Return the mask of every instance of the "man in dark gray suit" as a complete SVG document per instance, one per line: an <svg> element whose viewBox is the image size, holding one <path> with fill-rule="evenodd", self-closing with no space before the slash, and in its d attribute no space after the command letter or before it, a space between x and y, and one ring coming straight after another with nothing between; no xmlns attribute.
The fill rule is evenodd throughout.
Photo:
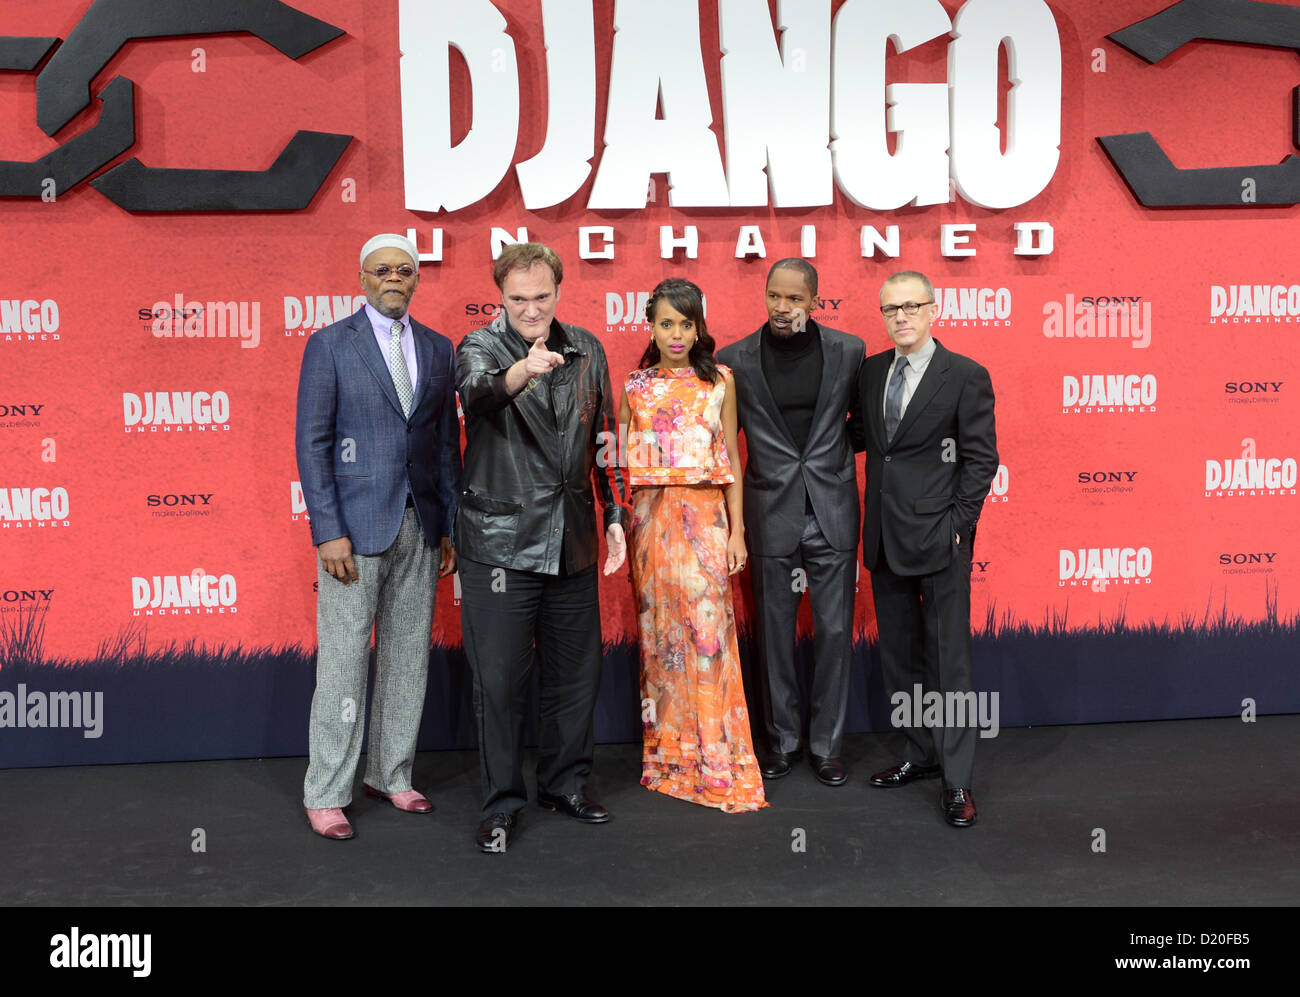
<svg viewBox="0 0 1300 997"><path fill-rule="evenodd" d="M744 481L746 539L750 550L764 717L770 752L761 769L768 779L786 775L801 751L802 722L794 660L798 606L804 590L809 591L814 627L809 735L810 761L818 779L829 786L842 785L848 777L840 756L849 684L859 509L854 451L847 429L847 418L865 345L858 338L815 323L809 316L819 305L817 271L803 259L778 260L769 272L765 293L769 319L758 331L718 352L718 359L735 373L739 419L748 450Z"/></svg>
<svg viewBox="0 0 1300 997"><path fill-rule="evenodd" d="M450 340L408 317L408 305L419 283L416 247L399 234L371 238L362 249L360 281L368 303L351 317L312 334L304 351L298 393L296 445L298 465L314 543L318 546L318 660L309 731L310 760L304 787L304 806L313 830L326 838L347 839L354 833L341 809L349 804L363 737L370 640L373 625L377 654L365 790L406 812L428 813L433 807L409 782L425 694L436 573L445 577L456 569L451 539L460 483L459 429Z"/></svg>

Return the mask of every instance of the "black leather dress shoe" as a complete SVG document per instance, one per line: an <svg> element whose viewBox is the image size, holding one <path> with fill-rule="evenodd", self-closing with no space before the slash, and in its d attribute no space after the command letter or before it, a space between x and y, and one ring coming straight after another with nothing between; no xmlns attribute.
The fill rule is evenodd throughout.
<svg viewBox="0 0 1300 997"><path fill-rule="evenodd" d="M847 781L847 773L840 757L824 757L812 755L810 761L817 779L824 784L830 786L841 786Z"/></svg>
<svg viewBox="0 0 1300 997"><path fill-rule="evenodd" d="M899 765L877 773L871 777L870 781L873 786L891 788L905 785L915 779L932 778L938 776L941 772L941 766L937 765L924 766L909 762L904 762Z"/></svg>
<svg viewBox="0 0 1300 997"><path fill-rule="evenodd" d="M516 814L504 813L496 813L481 821L476 831L476 842L481 851L488 853L505 853L518 825Z"/></svg>
<svg viewBox="0 0 1300 997"><path fill-rule="evenodd" d="M949 824L958 827L964 827L972 825L976 822L977 816L976 809L968 789L962 788L945 788L941 792L941 802L945 818Z"/></svg>
<svg viewBox="0 0 1300 997"><path fill-rule="evenodd" d="M589 799L585 793L565 795L554 795L538 792L538 805L544 809L563 813L572 818L584 823L602 823L611 819L609 812L602 806Z"/></svg>
<svg viewBox="0 0 1300 997"><path fill-rule="evenodd" d="M787 753L781 752L773 753L760 763L760 770L764 779L777 779L789 774L793 763L799 759L800 751Z"/></svg>

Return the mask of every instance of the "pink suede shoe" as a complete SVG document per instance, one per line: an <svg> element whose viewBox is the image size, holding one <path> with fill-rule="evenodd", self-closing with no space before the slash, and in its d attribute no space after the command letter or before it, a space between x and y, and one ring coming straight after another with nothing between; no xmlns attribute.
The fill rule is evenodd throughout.
<svg viewBox="0 0 1300 997"><path fill-rule="evenodd" d="M425 796L413 789L390 795L379 791L365 783L364 788L366 795L387 800L400 810L413 813L428 813L433 811L434 807Z"/></svg>
<svg viewBox="0 0 1300 997"><path fill-rule="evenodd" d="M354 837L353 829L340 808L304 809L314 833L323 837L338 840L346 840Z"/></svg>

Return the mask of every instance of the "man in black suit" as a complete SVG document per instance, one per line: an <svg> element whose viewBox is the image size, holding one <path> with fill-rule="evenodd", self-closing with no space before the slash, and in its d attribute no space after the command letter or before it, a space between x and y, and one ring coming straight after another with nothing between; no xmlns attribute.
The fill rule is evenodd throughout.
<svg viewBox="0 0 1300 997"><path fill-rule="evenodd" d="M881 289L881 309L894 349L866 358L859 373L854 427L855 442L865 443L867 454L862 563L871 571L883 676L892 700L900 692L911 698L918 683L926 694L969 694L971 689L970 648L970 569L977 522L998 464L994 415L994 396L988 371L970 359L947 350L929 335L938 310L932 284L923 274L907 270L890 277ZM932 727L905 726L906 744L903 762L872 777L873 786L897 787L919 778L943 775L941 806L948 823L961 827L975 823L976 811L970 791L977 731L964 713L959 724L946 710L943 723Z"/></svg>
<svg viewBox="0 0 1300 997"><path fill-rule="evenodd" d="M718 360L733 370L737 387L738 414L748 451L744 480L746 541L754 561L752 572L764 717L770 752L761 767L766 778L785 776L800 753L802 723L794 660L797 613L803 590L809 592L814 624L814 672L811 692L809 742L811 763L818 779L829 786L843 785L847 777L840 755L849 684L859 510L854 450L846 424L865 347L859 338L816 324L808 315L818 307L816 270L805 260L789 257L773 264L765 287L769 321L751 335L719 351Z"/></svg>

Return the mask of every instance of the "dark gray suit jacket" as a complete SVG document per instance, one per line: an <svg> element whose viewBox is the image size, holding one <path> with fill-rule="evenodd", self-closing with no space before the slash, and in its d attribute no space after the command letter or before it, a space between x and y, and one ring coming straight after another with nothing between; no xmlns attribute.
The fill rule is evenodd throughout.
<svg viewBox="0 0 1300 997"><path fill-rule="evenodd" d="M860 518L854 450L848 431L847 420L865 347L860 338L820 325L823 362L820 396L806 445L800 453L778 409L762 369L760 330L718 352L717 359L735 373L739 423L745 435L748 454L744 476L744 511L747 549L756 556L787 556L796 550L805 526L805 489L824 537L835 550L856 549Z"/></svg>

